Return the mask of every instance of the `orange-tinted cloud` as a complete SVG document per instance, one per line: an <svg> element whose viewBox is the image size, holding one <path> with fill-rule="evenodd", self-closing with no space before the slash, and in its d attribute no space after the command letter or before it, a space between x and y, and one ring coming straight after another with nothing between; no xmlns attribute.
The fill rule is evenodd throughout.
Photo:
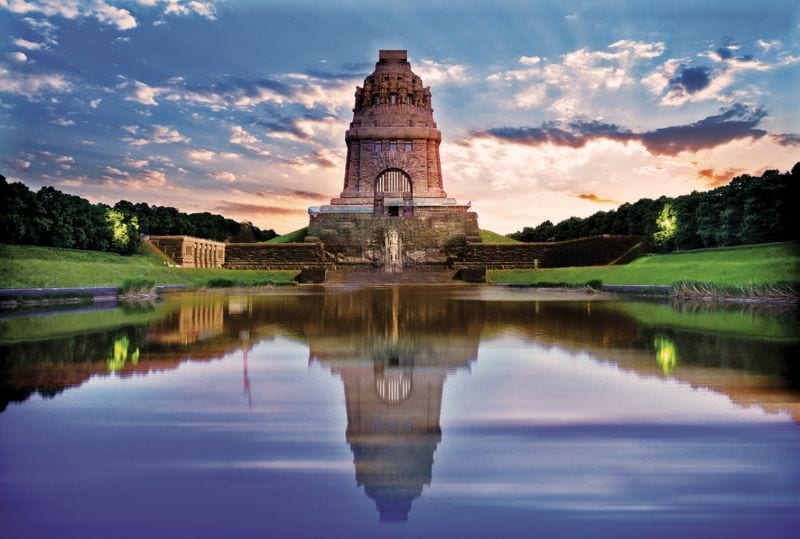
<svg viewBox="0 0 800 539"><path fill-rule="evenodd" d="M700 170L698 173L698 177L702 178L708 187L712 188L727 184L733 177L742 172L742 169L736 168L729 168L724 171L718 173L712 168Z"/></svg>
<svg viewBox="0 0 800 539"><path fill-rule="evenodd" d="M613 199L601 198L595 194L591 193L589 194L581 194L577 195L578 198L590 201L591 202L602 204L618 204L619 202Z"/></svg>
<svg viewBox="0 0 800 539"><path fill-rule="evenodd" d="M302 214L306 213L307 209L297 208L291 208L276 206L265 206L254 204L226 201L222 201L222 203L214 208L215 211L218 211L225 215L229 213L241 215L279 215Z"/></svg>

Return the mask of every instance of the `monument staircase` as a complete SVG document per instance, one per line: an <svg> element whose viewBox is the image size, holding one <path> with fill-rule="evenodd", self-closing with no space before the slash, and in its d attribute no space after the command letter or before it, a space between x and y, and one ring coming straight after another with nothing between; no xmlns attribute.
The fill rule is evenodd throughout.
<svg viewBox="0 0 800 539"><path fill-rule="evenodd" d="M456 270L444 268L413 268L398 272L388 272L381 268L345 268L341 269L329 270L324 283L327 286L368 286L391 285L465 285L463 281L455 279Z"/></svg>

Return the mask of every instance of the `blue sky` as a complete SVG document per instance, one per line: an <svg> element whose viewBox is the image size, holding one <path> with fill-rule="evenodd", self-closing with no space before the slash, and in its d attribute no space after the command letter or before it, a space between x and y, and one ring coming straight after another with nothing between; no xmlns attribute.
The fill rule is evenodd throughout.
<svg viewBox="0 0 800 539"><path fill-rule="evenodd" d="M184 211L213 211L284 232L306 225L306 207L321 204L341 192L345 152L344 132L350 119L354 89L372 69L380 48L408 49L413 70L432 88L435 116L444 138L441 149L445 191L462 201L471 200L483 227L506 233L538 222L586 215L646 196L677 195L724 184L737 174L790 168L800 157L800 8L792 1L548 2L355 2L147 0L0 0L0 172L35 189L45 184L108 204L121 199L176 206Z"/></svg>

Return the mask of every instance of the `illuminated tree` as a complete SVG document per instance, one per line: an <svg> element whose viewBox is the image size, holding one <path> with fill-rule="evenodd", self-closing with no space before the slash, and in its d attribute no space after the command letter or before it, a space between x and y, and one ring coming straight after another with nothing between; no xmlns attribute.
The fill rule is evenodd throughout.
<svg viewBox="0 0 800 539"><path fill-rule="evenodd" d="M677 215L671 203L665 203L662 209L656 219L656 225L657 229L653 236L654 243L659 247L666 248L671 242L677 230L676 226L677 222Z"/></svg>
<svg viewBox="0 0 800 539"><path fill-rule="evenodd" d="M114 251L129 254L134 252L139 243L138 224L138 218L134 215L130 215L114 209L108 209L106 212L106 221L111 232L112 236L112 247Z"/></svg>

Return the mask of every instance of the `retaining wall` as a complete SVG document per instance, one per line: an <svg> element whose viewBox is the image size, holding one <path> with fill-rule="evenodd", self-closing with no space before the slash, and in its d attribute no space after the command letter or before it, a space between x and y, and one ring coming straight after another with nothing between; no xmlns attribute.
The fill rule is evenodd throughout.
<svg viewBox="0 0 800 539"><path fill-rule="evenodd" d="M232 243L226 245L224 268L229 269L285 269L324 268L331 265L326 260L322 245L318 243L289 243L277 244L255 243Z"/></svg>
<svg viewBox="0 0 800 539"><path fill-rule="evenodd" d="M464 257L454 265L459 268L515 269L546 268L580 266L606 265L621 257L639 242L640 238L633 236L619 236L605 235L560 242L530 243L469 243Z"/></svg>

